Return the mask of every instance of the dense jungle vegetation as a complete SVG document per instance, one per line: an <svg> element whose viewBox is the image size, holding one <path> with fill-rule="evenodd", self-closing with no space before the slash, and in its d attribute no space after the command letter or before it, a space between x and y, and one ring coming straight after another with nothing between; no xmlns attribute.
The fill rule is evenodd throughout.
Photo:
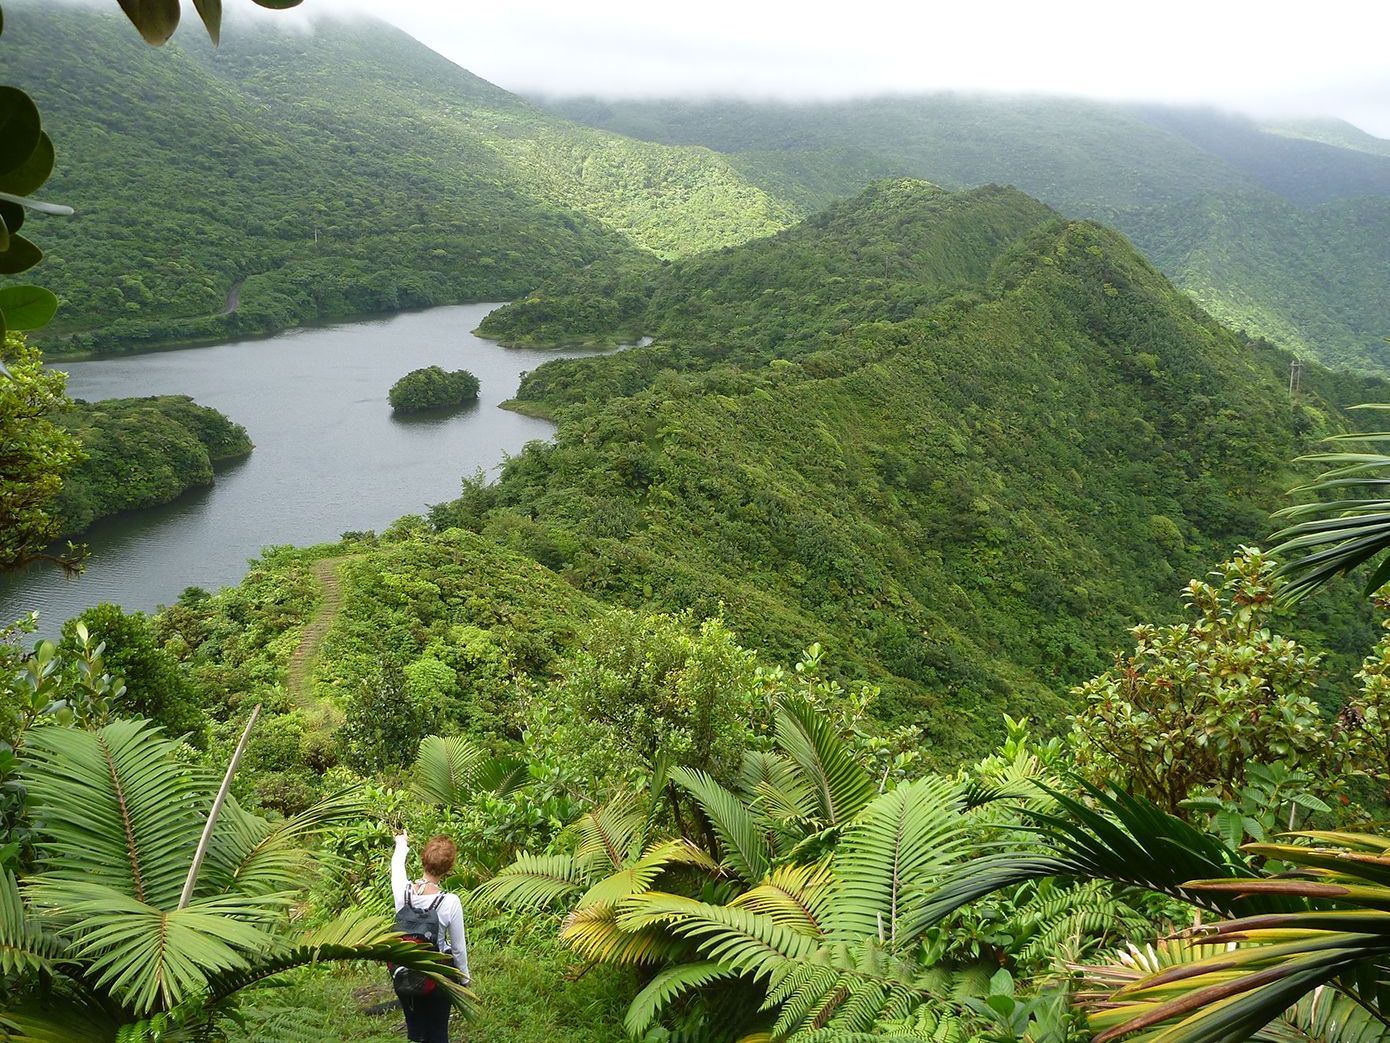
<svg viewBox="0 0 1390 1043"><path fill-rule="evenodd" d="M585 128L553 116L453 65L395 29L364 22L321 23L312 35L247 24L216 49L189 32L157 52L145 47L113 9L96 14L59 3L9 3L5 77L25 84L46 115L62 159L48 192L78 209L75 219L44 222L45 281L64 301L57 321L44 332L48 350L118 350L171 341L226 338L307 323L432 304L512 299L544 278L596 260L650 253L667 257L745 240L784 227L793 214L708 150L652 145Z"/></svg>
<svg viewBox="0 0 1390 1043"><path fill-rule="evenodd" d="M60 641L32 643L32 619L7 627L0 642L0 1040L35 1043L400 1039L383 963L426 975L468 1021L462 1036L535 1043L1111 1043L1374 1043L1389 1026L1390 600L1368 603L1339 574L1373 562L1370 594L1390 580L1387 434L1347 405L1386 397L1384 382L1309 366L1293 391L1287 351L1228 330L1172 285L1118 233L997 185L958 192L891 178L781 234L686 258L595 266L498 314L508 336L546 340L563 324L659 338L619 354L551 362L527 376L519 405L555 416L559 431L424 515L314 548L268 548L236 588L188 591L153 617L103 604L66 623ZM189 465L246 448L245 431L183 397L73 404L21 332L0 340L0 568L50 536L62 496L116 497L142 441ZM474 979L392 929L387 851L399 831L455 838L461 857L446 885L465 899ZM19 273L39 260L16 229L53 156L27 95L0 90L0 263ZM26 286L0 297L12 331L42 328L53 301ZM179 5L123 5L148 39L163 40ZM1270 554L1255 547L1298 482L1304 498ZM219 6L195 7L215 36Z"/></svg>
<svg viewBox="0 0 1390 1043"><path fill-rule="evenodd" d="M212 484L217 465L248 455L254 448L244 429L213 408L197 405L188 396L162 396L145 398L105 400L93 403L78 400L54 418L60 427L77 439L83 458L66 476L55 506L61 519L61 536L78 535L96 520L119 512L166 503L192 488Z"/></svg>
<svg viewBox="0 0 1390 1043"><path fill-rule="evenodd" d="M1268 125L1211 111L1113 105L1074 99L1015 98L944 94L803 105L731 101L554 99L548 108L576 121L655 142L716 148L753 183L809 212L858 193L871 179L912 175L955 189L995 182L1015 185L1071 216L1091 218L1124 231L1152 262L1222 322L1321 361L1381 375L1390 371L1384 338L1390 319L1385 287L1390 271L1390 151L1385 142L1332 119Z"/></svg>

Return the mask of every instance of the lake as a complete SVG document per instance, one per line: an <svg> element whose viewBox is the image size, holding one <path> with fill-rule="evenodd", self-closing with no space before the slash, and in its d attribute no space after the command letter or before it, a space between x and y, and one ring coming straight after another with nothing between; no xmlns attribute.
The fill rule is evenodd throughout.
<svg viewBox="0 0 1390 1043"><path fill-rule="evenodd" d="M515 394L521 375L551 358L585 353L506 349L471 334L494 303L443 308L235 343L65 364L71 397L89 399L183 393L243 424L257 448L249 457L220 469L214 486L193 491L169 504L102 520L82 538L92 551L85 573L69 581L54 567L38 566L0 581L0 620L13 620L34 609L41 613L41 632L52 635L64 620L101 601L147 611L174 601L188 585L214 589L239 582L263 546L333 542L345 531L385 528L398 517L457 496L461 477L496 467L531 440L549 438L553 425L496 407ZM472 371L482 382L478 404L447 415L394 419L387 398L390 385L410 370L431 364Z"/></svg>

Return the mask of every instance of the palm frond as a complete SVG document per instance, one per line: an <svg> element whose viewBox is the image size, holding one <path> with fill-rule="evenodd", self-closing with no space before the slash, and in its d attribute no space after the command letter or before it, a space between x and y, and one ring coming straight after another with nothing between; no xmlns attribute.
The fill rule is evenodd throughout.
<svg viewBox="0 0 1390 1043"><path fill-rule="evenodd" d="M252 895L276 893L303 887L313 858L308 842L333 826L364 817L367 808L360 790L355 788L322 799L297 814L273 823L247 811L231 800L224 809L212 841L196 894L214 894L229 891Z"/></svg>
<svg viewBox="0 0 1390 1043"><path fill-rule="evenodd" d="M612 905L629 896L651 888L659 876L670 867L679 865L696 867L712 874L720 867L711 856L683 837L656 843L637 860L591 885L576 905L577 910L600 904Z"/></svg>
<svg viewBox="0 0 1390 1043"><path fill-rule="evenodd" d="M428 802L443 806L459 806L480 791L504 795L517 787L526 778L526 765L516 758L490 755L487 751L461 736L444 737L432 736L422 739L412 771L413 787L415 794Z"/></svg>
<svg viewBox="0 0 1390 1043"><path fill-rule="evenodd" d="M838 846L834 858L836 890L830 913L829 934L845 941L874 936L893 950L901 943L915 945L916 935L902 930L904 918L909 918L929 880L961 855L969 844L968 821L962 816L963 798L958 786L947 779L929 777L897 786L872 801L855 819Z"/></svg>
<svg viewBox="0 0 1390 1043"><path fill-rule="evenodd" d="M876 794L876 789L868 774L855 758L847 745L836 733L829 717L804 700L789 699L781 702L777 708L775 739L779 747L798 768L814 799L820 816L825 824L833 826L851 821Z"/></svg>
<svg viewBox="0 0 1390 1043"><path fill-rule="evenodd" d="M828 861L810 865L787 864L777 867L759 884L735 898L729 905L745 908L813 937L824 936L824 924L830 914L830 907L835 898L834 884L835 878Z"/></svg>
<svg viewBox="0 0 1390 1043"><path fill-rule="evenodd" d="M593 871L602 871L602 867L621 868L636 852L640 845L647 818L631 793L625 791L610 799L607 803L584 814L571 828L578 838L575 854L575 861Z"/></svg>
<svg viewBox="0 0 1390 1043"><path fill-rule="evenodd" d="M36 844L48 875L76 881L102 883L156 908L173 908L178 901L217 783L206 771L182 764L174 756L179 744L162 737L158 729L143 720L117 720L94 732L53 726L30 731L22 771L39 827Z"/></svg>
<svg viewBox="0 0 1390 1043"><path fill-rule="evenodd" d="M1276 544L1270 553L1275 556L1295 554L1275 572L1288 580L1282 595L1289 602L1303 599L1337 575L1344 575L1390 548L1390 499L1338 499L1336 494L1349 486L1371 487L1386 484L1383 475L1390 471L1390 456L1374 452L1322 452L1299 458L1328 467L1315 481L1299 488L1294 493L1321 497L1319 501L1286 509L1276 515L1299 520L1275 533L1270 539ZM1334 436L1328 440L1338 443L1357 441L1379 443L1390 440L1390 432L1378 431ZM1366 585L1367 595L1390 581L1390 558L1383 558Z"/></svg>
<svg viewBox="0 0 1390 1043"><path fill-rule="evenodd" d="M0 978L24 975L39 971L52 973L52 960L61 953L62 944L58 938L48 932L38 920L30 915L21 896L16 878L8 869L0 872Z"/></svg>
<svg viewBox="0 0 1390 1043"><path fill-rule="evenodd" d="M34 904L71 922L71 937L63 957L82 962L86 979L140 1016L172 1007L204 989L210 975L246 966L247 955L274 947L274 937L264 929L268 910L264 898L198 898L183 909L163 910L140 902L104 884L81 884L70 881L38 881L26 887Z"/></svg>
<svg viewBox="0 0 1390 1043"><path fill-rule="evenodd" d="M739 907L715 905L657 892L646 892L624 902L622 922L630 927L648 925L665 918L674 934L691 939L706 959L728 967L735 972L763 979L774 973L787 961L805 957L816 948L816 940L773 919Z"/></svg>
<svg viewBox="0 0 1390 1043"><path fill-rule="evenodd" d="M561 900L581 895L589 884L589 877L572 855L543 855L521 854L510 865L472 891L472 900L484 906L500 906L516 909L548 908Z"/></svg>
<svg viewBox="0 0 1390 1043"><path fill-rule="evenodd" d="M716 982L723 981L736 976L733 971L716 963L698 962L673 965L657 973L631 1001L624 1020L624 1027L634 1039L643 1037L668 1007L682 996Z"/></svg>
<svg viewBox="0 0 1390 1043"><path fill-rule="evenodd" d="M334 961L364 961L405 967L429 976L460 1011L469 1011L476 998L462 983L450 957L423 944L405 940L385 918L353 910L332 921L248 959L244 965L209 975L207 993L210 1004L214 1005L245 989L296 968Z"/></svg>
<svg viewBox="0 0 1390 1043"><path fill-rule="evenodd" d="M1295 870L1277 877L1193 880L1184 886L1193 893L1283 902L1281 908L1206 925L1191 932L1197 942L1226 947L1179 962L1119 988L1106 1006L1091 1016L1092 1026L1102 1029L1098 1043L1151 1029L1158 1040L1215 1041L1243 1038L1261 1029L1316 988L1334 983L1343 993L1353 988L1359 1005L1390 1027L1390 1011L1385 1010L1387 968L1390 964L1390 887L1381 882L1390 863L1382 854L1390 844L1384 839L1351 835L1352 850L1342 851L1333 846L1256 845L1259 850L1273 850ZM1324 842L1338 834L1313 834Z"/></svg>
<svg viewBox="0 0 1390 1043"><path fill-rule="evenodd" d="M658 925L633 926L623 921L616 905L604 903L575 909L565 917L560 934L562 940L587 961L622 965L637 964L650 965L689 954L689 945L680 941Z"/></svg>
<svg viewBox="0 0 1390 1043"><path fill-rule="evenodd" d="M676 767L670 773L672 780L692 796L712 827L722 846L724 859L745 883L751 884L762 878L767 871L772 853L769 849L768 829L739 797L723 787L707 774L695 769Z"/></svg>
<svg viewBox="0 0 1390 1043"><path fill-rule="evenodd" d="M1294 907L1285 900L1199 891L1185 885L1197 878L1235 878L1249 875L1254 868L1244 856L1187 822L1172 816L1142 797L1085 785L1083 791L1096 807L1047 787L1056 810L1028 813L1039 836L1051 851L1006 853L977 858L948 875L919 911L917 927L933 923L980 897L1026 881L1052 877L1107 881L1165 894L1218 913L1228 914Z"/></svg>
<svg viewBox="0 0 1390 1043"><path fill-rule="evenodd" d="M1369 1011L1355 999L1329 986L1319 986L1259 1030L1252 1038L1257 1043L1382 1043L1390 1033L1390 1025Z"/></svg>

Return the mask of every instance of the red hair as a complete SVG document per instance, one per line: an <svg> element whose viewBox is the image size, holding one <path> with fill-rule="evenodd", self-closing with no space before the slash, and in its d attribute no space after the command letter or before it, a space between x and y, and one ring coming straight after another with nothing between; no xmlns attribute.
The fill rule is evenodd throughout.
<svg viewBox="0 0 1390 1043"><path fill-rule="evenodd" d="M441 879L451 872L455 864L457 856L457 847L453 840L444 835L437 835L430 838L425 845L420 856L423 867L428 874Z"/></svg>

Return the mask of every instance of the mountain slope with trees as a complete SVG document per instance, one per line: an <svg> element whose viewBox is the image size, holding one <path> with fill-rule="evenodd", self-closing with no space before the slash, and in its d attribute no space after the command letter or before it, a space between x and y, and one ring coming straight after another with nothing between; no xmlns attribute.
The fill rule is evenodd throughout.
<svg viewBox="0 0 1390 1043"><path fill-rule="evenodd" d="M891 175L924 178L953 189L994 182L1013 184L1065 212L1109 224L1128 235L1148 258L1221 321L1320 361L1375 373L1390 372L1384 337L1390 333L1390 302L1383 290L1390 275L1390 144L1337 121L1308 121L1268 126L1221 113L1063 99L928 95L802 105L742 102L556 100L551 110L591 125L662 143L704 145L721 151L750 179L810 210L858 192L870 179Z"/></svg>
<svg viewBox="0 0 1390 1043"><path fill-rule="evenodd" d="M5 77L24 84L52 126L60 160L46 193L77 208L74 219L34 221L35 238L47 252L43 279L64 300L57 322L44 334L47 349L119 349L151 343L236 335L427 304L512 298L551 275L598 260L650 253L666 257L739 242L783 228L791 212L707 149L659 146L577 126L473 76L392 27L370 21L322 21L308 34L269 24L241 25L215 50L197 33L185 33L158 52L145 47L116 9L94 12L62 3L7 4Z"/></svg>
<svg viewBox="0 0 1390 1043"><path fill-rule="evenodd" d="M1198 573L1240 543L1261 541L1295 474L1285 463L1321 434L1346 424L1339 407L1383 395L1382 384L1311 368L1300 398L1289 401L1287 354L1227 331L1157 272L1119 235L1091 223L1068 221L1014 189L984 188L953 195L919 182L885 182L775 238L673 263L644 276L640 329L661 334L656 344L605 357L554 361L528 375L519 399L561 420L554 446L536 445L509 463L496 486L470 485L459 502L434 509L435 524L470 527L529 553L597 596L630 605L722 613L747 641L786 659L810 637L824 640L851 672L884 685L886 713L926 725L936 741L969 749L980 722L1005 709L1051 718L1063 710L1056 693L1101 667L1131 621L1164 614L1176 576ZM1318 624L1326 644L1358 657L1370 639L1366 619L1329 599ZM943 264L942 243L973 255ZM524 320L531 301L507 310Z"/></svg>

